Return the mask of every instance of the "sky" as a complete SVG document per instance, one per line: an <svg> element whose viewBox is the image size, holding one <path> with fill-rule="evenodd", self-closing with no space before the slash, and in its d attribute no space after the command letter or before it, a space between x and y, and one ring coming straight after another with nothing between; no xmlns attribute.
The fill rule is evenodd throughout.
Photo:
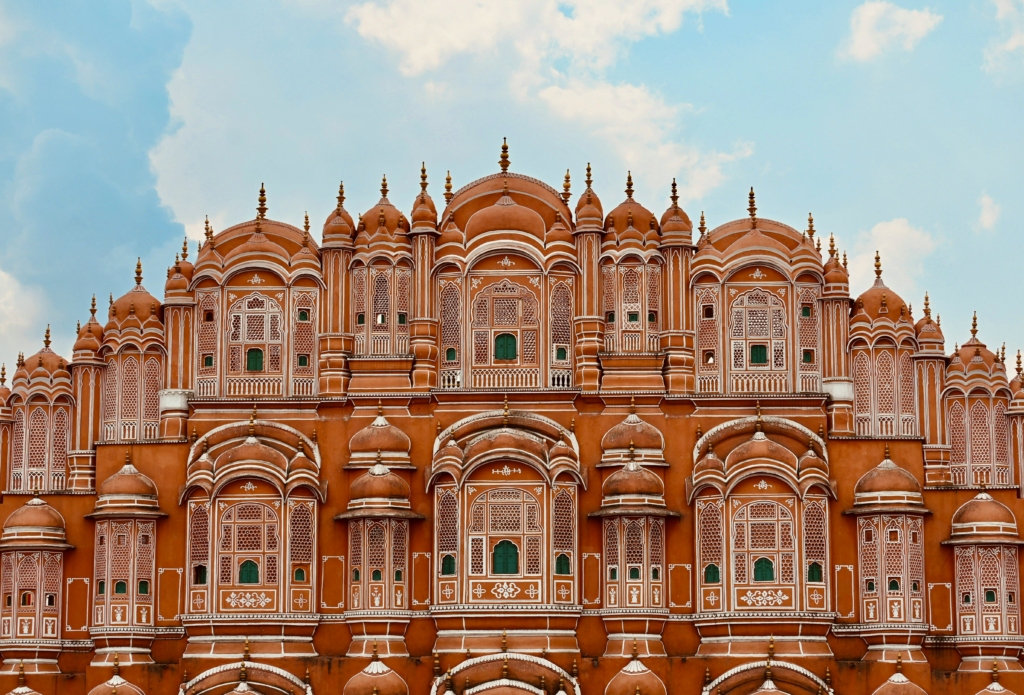
<svg viewBox="0 0 1024 695"><path fill-rule="evenodd" d="M97 294L102 321L108 297L131 289L136 257L142 257L146 287L157 297L184 238L200 240L207 215L217 231L254 216L260 184L266 184L270 217L299 225L308 211L316 236L344 179L349 211L360 212L376 203L381 176L387 174L391 201L410 211L424 161L437 200L449 170L456 188L496 170L502 137L508 138L512 169L559 186L567 168L579 193L588 161L606 210L621 202L627 170L632 172L638 201L660 214L676 177L682 204L695 221L704 210L710 228L746 215L747 191L755 187L759 215L804 229L807 215L849 255L854 297L870 285L875 250L881 251L885 283L921 312L926 290L950 345L968 339L972 312L978 311L980 338L993 347L1024 348L1021 294L1024 204L1024 0L764 2L732 0L366 0L346 3L323 0L56 0L42 4L0 0L0 359L11 371L18 352L35 353L49 324L57 351L70 358L76 322L87 320L90 296Z"/></svg>

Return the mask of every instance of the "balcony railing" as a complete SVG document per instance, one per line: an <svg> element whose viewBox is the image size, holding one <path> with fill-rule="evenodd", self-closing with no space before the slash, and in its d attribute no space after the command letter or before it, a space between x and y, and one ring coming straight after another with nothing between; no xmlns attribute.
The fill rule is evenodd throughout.
<svg viewBox="0 0 1024 695"><path fill-rule="evenodd" d="M510 368L506 369L481 369L473 372L473 388L537 388L540 382L539 377L539 369L533 368Z"/></svg>
<svg viewBox="0 0 1024 695"><path fill-rule="evenodd" d="M238 377L226 379L226 396L281 396L283 388L283 379L279 377Z"/></svg>
<svg viewBox="0 0 1024 695"><path fill-rule="evenodd" d="M731 375L731 389L733 393L789 393L788 378L787 373L737 372Z"/></svg>

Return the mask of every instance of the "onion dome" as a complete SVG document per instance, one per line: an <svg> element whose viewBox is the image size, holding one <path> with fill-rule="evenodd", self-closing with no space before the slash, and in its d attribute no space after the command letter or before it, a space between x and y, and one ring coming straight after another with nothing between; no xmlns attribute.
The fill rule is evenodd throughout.
<svg viewBox="0 0 1024 695"><path fill-rule="evenodd" d="M188 247L188 239L186 235L184 239L180 259L177 265L180 273L190 282L194 274L194 266L188 259L189 254Z"/></svg>
<svg viewBox="0 0 1024 695"><path fill-rule="evenodd" d="M556 210L554 223L547 232L545 238L545 245L549 247L553 244L559 242L563 242L570 245L574 245L572 231L565 226L561 213Z"/></svg>
<svg viewBox="0 0 1024 695"><path fill-rule="evenodd" d="M608 476L602 487L602 507L588 516L596 517L628 515L679 516L678 512L667 510L664 497L665 489L664 483L660 477L637 462L631 446L630 456L625 466Z"/></svg>
<svg viewBox="0 0 1024 695"><path fill-rule="evenodd" d="M102 518L114 516L124 516L152 518L166 515L159 508L157 487L153 481L133 466L130 460L130 454L126 452L124 465L119 471L102 482L97 489L98 498L93 512L86 516L94 518Z"/></svg>
<svg viewBox="0 0 1024 695"><path fill-rule="evenodd" d="M413 205L412 222L412 230L420 229L436 231L437 227L437 213L435 205L433 201L427 192L427 176L424 162L421 166L420 184L421 188L421 192L416 198Z"/></svg>
<svg viewBox="0 0 1024 695"><path fill-rule="evenodd" d="M865 473L857 482L854 489L854 506L850 513L926 513L922 492L922 486L913 474L899 466L891 460L888 444L886 447L884 459L875 467Z"/></svg>
<svg viewBox="0 0 1024 695"><path fill-rule="evenodd" d="M971 338L955 350L947 371L951 373L961 372L968 377L995 378L1001 386L1006 373L1005 366L999 354L988 349L984 343L977 339L977 316L976 311L972 319Z"/></svg>
<svg viewBox="0 0 1024 695"><path fill-rule="evenodd" d="M411 439L398 428L388 422L383 413L383 407L378 402L378 414L371 424L360 430L349 441L350 465L367 464L380 460L389 465L408 465L411 446Z"/></svg>
<svg viewBox="0 0 1024 695"><path fill-rule="evenodd" d="M65 360L51 349L50 328L48 324L44 337L44 346L41 350L27 358L21 358L13 378L14 382L24 379L30 382L41 380L49 383L51 379L59 375L69 379L70 375Z"/></svg>
<svg viewBox="0 0 1024 695"><path fill-rule="evenodd" d="M660 678L640 661L634 653L634 657L609 681L603 695L634 695L638 692L644 695L667 695L667 688Z"/></svg>
<svg viewBox="0 0 1024 695"><path fill-rule="evenodd" d="M394 671L379 659L375 641L372 659L370 663L361 671L348 680L343 690L343 695L408 695L409 689L407 683Z"/></svg>
<svg viewBox="0 0 1024 695"><path fill-rule="evenodd" d="M19 661L17 686L6 695L40 695L39 693L26 685L26 682L23 661Z"/></svg>
<svg viewBox="0 0 1024 695"><path fill-rule="evenodd" d="M98 685L89 691L89 695L145 695L143 690L121 677L117 654L115 652L114 661L113 674L110 679Z"/></svg>
<svg viewBox="0 0 1024 695"><path fill-rule="evenodd" d="M1011 510L985 492L981 492L960 507L952 517L952 530L950 539L942 543L953 545L976 544L1010 544L1017 545L1024 544L1019 538L1016 520Z"/></svg>
<svg viewBox="0 0 1024 695"><path fill-rule="evenodd" d="M352 482L350 488L350 499L347 512L337 515L335 519L344 519L368 517L390 517L416 519L422 519L422 516L411 511L409 483L379 461Z"/></svg>
<svg viewBox="0 0 1024 695"><path fill-rule="evenodd" d="M344 207L345 194L343 181L339 185L336 208L328 215L323 227L322 236L322 242L324 246L333 245L349 245L355 233L356 227L351 216Z"/></svg>
<svg viewBox="0 0 1024 695"><path fill-rule="evenodd" d="M604 216L600 200L592 188L591 167L588 162L587 168L586 187L575 208L577 232L586 230L593 231L602 229Z"/></svg>
<svg viewBox="0 0 1024 695"><path fill-rule="evenodd" d="M168 278L165 284L165 297L176 293L187 292L188 286L188 280L182 272L180 257L176 256L176 261L174 266L168 271Z"/></svg>
<svg viewBox="0 0 1024 695"><path fill-rule="evenodd" d="M897 671L890 678L875 690L873 695L927 695L926 691L912 682L902 674L901 665L897 665Z"/></svg>
<svg viewBox="0 0 1024 695"><path fill-rule="evenodd" d="M828 467L824 460L819 456L812 446L809 450L798 459L798 470L801 474L806 470L817 470L827 475L828 473Z"/></svg>
<svg viewBox="0 0 1024 695"><path fill-rule="evenodd" d="M716 472L724 475L725 470L725 466L715 453L713 448L713 444L709 442L708 447L708 451L706 455L698 461L694 468L694 477L696 478L700 474L707 474Z"/></svg>
<svg viewBox="0 0 1024 695"><path fill-rule="evenodd" d="M218 456L215 466L216 470L221 470L228 466L241 465L252 463L267 463L277 467L283 471L287 471L289 462L285 455L278 450L265 444L255 436L255 406L248 422L248 436L241 444L229 449Z"/></svg>
<svg viewBox="0 0 1024 695"><path fill-rule="evenodd" d="M384 175L381 186L381 198L376 205L367 210L360 218L361 223L365 226L367 244L394 244L409 245L407 235L410 225L404 214L396 208L387 198L388 188L386 177Z"/></svg>
<svg viewBox="0 0 1024 695"><path fill-rule="evenodd" d="M944 341L944 337L940 326L937 322L932 320L930 304L928 293L926 293L924 300L924 316L915 324L915 332L922 351L943 351Z"/></svg>
<svg viewBox="0 0 1024 695"><path fill-rule="evenodd" d="M10 399L11 391L6 385L6 367L4 363L3 365L0 365L0 408L5 407L9 399Z"/></svg>
<svg viewBox="0 0 1024 695"><path fill-rule="evenodd" d="M541 240L545 239L547 227L543 217L533 209L519 204L511 197L508 186L508 180L505 178L501 195L494 204L477 212L470 217L465 230L467 242L476 237L492 232L515 230L529 234Z"/></svg>
<svg viewBox="0 0 1024 695"><path fill-rule="evenodd" d="M54 549L68 549L72 547L66 543L65 521L59 512L38 497L34 497L12 513L4 523L2 535L0 539L0 548L7 549L19 547L38 547L43 546Z"/></svg>
<svg viewBox="0 0 1024 695"><path fill-rule="evenodd" d="M128 328L134 328L140 331L154 322L162 330L162 304L148 292L142 284L143 277L141 259L138 258L135 273L135 286L124 295L111 303L109 311L109 320L104 330L114 332Z"/></svg>
<svg viewBox="0 0 1024 695"><path fill-rule="evenodd" d="M844 265L840 263L837 250L835 246L834 236L830 234L829 245L829 257L824 266L824 279L826 285L846 285L848 288L849 280L849 275ZM810 216L808 220L813 220Z"/></svg>
<svg viewBox="0 0 1024 695"><path fill-rule="evenodd" d="M452 464L461 467L464 457L463 450L459 447L454 439L450 439L447 444L434 455L435 468L447 464Z"/></svg>
<svg viewBox="0 0 1024 695"><path fill-rule="evenodd" d="M693 227L691 220L683 209L679 207L678 202L677 184L673 177L670 196L672 203L662 216L661 221L661 234L666 239L676 239L689 243Z"/></svg>
<svg viewBox="0 0 1024 695"><path fill-rule="evenodd" d="M644 235L639 230L657 229L657 221L652 213L633 199L633 184L630 171L628 172L625 192L627 198L606 216L604 227L605 231L604 241L608 242L613 241L620 243L625 240L629 240L639 233L642 241ZM650 225L654 220L654 226Z"/></svg>
<svg viewBox="0 0 1024 695"><path fill-rule="evenodd" d="M93 294L90 310L90 318L84 325L79 328L76 341L73 348L74 354L76 359L81 357L92 356L99 352L101 346L103 341L103 329L96 319L96 298Z"/></svg>
<svg viewBox="0 0 1024 695"><path fill-rule="evenodd" d="M657 428L641 419L636 413L635 399L631 398L630 413L625 420L609 429L602 439L601 444L603 450L602 463L625 462L630 451L635 451L641 461L652 463L664 463L664 436Z"/></svg>
<svg viewBox="0 0 1024 695"><path fill-rule="evenodd" d="M886 318L893 323L903 320L909 321L909 313L906 304L902 298L885 285L882 279L882 269L879 252L876 252L875 261L875 272L876 278L872 287L860 295L857 300L857 309L864 311L870 321Z"/></svg>
<svg viewBox="0 0 1024 695"><path fill-rule="evenodd" d="M205 436L202 441L202 445L203 453L197 458L189 464L186 477L188 480L192 480L194 476L208 474L211 478L214 470L214 463L209 454L209 440Z"/></svg>
<svg viewBox="0 0 1024 695"><path fill-rule="evenodd" d="M1014 695L1014 693L1002 686L999 682L999 671L998 667L994 662L992 669L991 677L992 679L991 683L985 688L977 693L976 695Z"/></svg>
<svg viewBox="0 0 1024 695"><path fill-rule="evenodd" d="M732 470L748 461L759 461L767 459L784 463L795 469L798 464L797 458L793 452L768 438L764 433L760 410L758 405L754 434L750 439L736 447L726 455L726 468Z"/></svg>

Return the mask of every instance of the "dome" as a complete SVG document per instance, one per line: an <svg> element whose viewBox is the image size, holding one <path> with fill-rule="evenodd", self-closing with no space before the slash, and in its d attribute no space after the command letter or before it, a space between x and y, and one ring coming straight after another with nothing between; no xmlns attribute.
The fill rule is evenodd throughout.
<svg viewBox="0 0 1024 695"><path fill-rule="evenodd" d="M40 498L34 497L16 510L8 517L3 526L4 530L20 528L42 528L59 529L62 533L65 528L65 521L58 511L53 508Z"/></svg>
<svg viewBox="0 0 1024 695"><path fill-rule="evenodd" d="M912 682L898 670L888 680L875 690L873 695L927 695L926 691Z"/></svg>
<svg viewBox="0 0 1024 695"><path fill-rule="evenodd" d="M638 450L651 449L664 450L664 438L662 434L657 428L641 419L635 412L635 404L631 402L631 411L625 420L609 429L602 439L601 444L603 450L608 451L614 449L624 450L633 447Z"/></svg>
<svg viewBox="0 0 1024 695"><path fill-rule="evenodd" d="M366 499L408 499L411 491L408 483L398 475L394 473L385 465L378 463L361 475L351 484L350 491L351 500Z"/></svg>
<svg viewBox="0 0 1024 695"><path fill-rule="evenodd" d="M586 188L580 197L575 208L577 225L582 225L586 223L596 224L598 228L602 227L604 218L602 205L599 198L592 188L591 167L589 163L587 164Z"/></svg>
<svg viewBox="0 0 1024 695"><path fill-rule="evenodd" d="M345 199L343 181L339 186L336 208L328 215L323 227L322 236L322 241L324 245L340 242L346 245L350 243L355 232L356 226L343 204Z"/></svg>
<svg viewBox="0 0 1024 695"><path fill-rule="evenodd" d="M66 376L70 377L65 360L51 349L50 328L48 324L44 337L44 346L41 350L27 358L21 358L13 377L15 383L20 379L30 380L41 379L48 380L59 372L65 372Z"/></svg>
<svg viewBox="0 0 1024 695"><path fill-rule="evenodd" d="M872 512L883 511L921 513L926 511L923 506L922 486L914 475L891 460L887 444L884 458L878 465L865 473L857 482L854 489L854 511L863 512Z"/></svg>
<svg viewBox="0 0 1024 695"><path fill-rule="evenodd" d="M435 205L432 199L427 192L427 177L424 162L421 166L421 191L417 196L413 204L412 223L412 229L425 228L432 230L436 230L437 226L437 213Z"/></svg>
<svg viewBox="0 0 1024 695"><path fill-rule="evenodd" d="M607 215L604 226L605 232L605 241L615 240L620 243L630 240L634 234L639 233L642 239L648 229L657 229L657 221L652 213L633 199L633 189L631 172L628 172L625 192L627 198Z"/></svg>
<svg viewBox="0 0 1024 695"><path fill-rule="evenodd" d="M128 453L126 456L126 461L122 468L116 473L105 480L99 485L97 492L99 496L111 495L142 496L156 498L158 493L155 483L147 476L138 471L130 462Z"/></svg>
<svg viewBox="0 0 1024 695"><path fill-rule="evenodd" d="M465 235L467 241L492 231L506 231L510 230L525 232L542 240L546 237L547 226L542 216L533 209L516 203L509 193L508 184L506 179L501 195L493 205L484 208L471 216L465 226Z"/></svg>
<svg viewBox="0 0 1024 695"><path fill-rule="evenodd" d="M981 492L960 507L954 514L951 521L952 529L951 537L947 543L958 544L993 543L1020 544L1016 520L1011 510L985 492Z"/></svg>
<svg viewBox="0 0 1024 695"><path fill-rule="evenodd" d="M880 257L876 251L875 264L875 270L876 278L873 286L859 296L857 300L857 306L858 310L862 309L870 321L874 321L884 317L895 323L900 319L909 320L909 312L903 299L884 284L882 280L882 273Z"/></svg>
<svg viewBox="0 0 1024 695"><path fill-rule="evenodd" d="M694 468L694 477L701 473L710 472L718 472L724 474L725 468L724 464L715 453L713 449L713 445L709 443L707 454L701 459L697 463Z"/></svg>
<svg viewBox="0 0 1024 695"><path fill-rule="evenodd" d="M375 644L374 653L371 662L361 671L348 680L343 690L343 695L404 695L408 695L409 689L405 681L395 672L380 660L377 654Z"/></svg>
<svg viewBox="0 0 1024 695"><path fill-rule="evenodd" d="M115 653L113 673L110 679L98 685L89 691L89 695L145 695L144 691L140 688L129 682L120 676L120 669L116 655Z"/></svg>
<svg viewBox="0 0 1024 695"><path fill-rule="evenodd" d="M799 458L798 465L801 473L807 470L818 470L827 474L828 472L828 467L824 460L819 456L812 447Z"/></svg>
<svg viewBox="0 0 1024 695"><path fill-rule="evenodd" d="M111 303L109 311L109 318L105 330L117 330L132 324L141 329L147 322L154 320L162 327L161 303L146 290L142 283L143 278L141 260L139 259L136 266L135 277L136 284L130 291Z"/></svg>
<svg viewBox="0 0 1024 695"><path fill-rule="evenodd" d="M726 455L726 467L731 470L745 462L767 459L784 463L795 470L798 464L798 460L794 453L785 447L768 438L764 433L759 408L755 425L755 432L751 438L737 446Z"/></svg>
<svg viewBox="0 0 1024 695"><path fill-rule="evenodd" d="M829 257L824 266L824 279L826 285L849 285L849 275L847 270L839 261L838 254L835 247L834 236L830 235L829 246Z"/></svg>
<svg viewBox="0 0 1024 695"><path fill-rule="evenodd" d="M688 235L692 233L693 226L691 220L683 209L678 206L678 198L676 181L673 179L671 190L671 196L672 203L661 217L661 231L663 236L679 234Z"/></svg>
<svg viewBox="0 0 1024 695"><path fill-rule="evenodd" d="M381 243L394 242L409 243L405 235L410 227L409 223L404 214L393 205L387 197L388 189L386 176L382 178L381 190L381 199L360 217L360 222L363 224L367 243Z"/></svg>
<svg viewBox="0 0 1024 695"><path fill-rule="evenodd" d="M631 457L629 463L624 467L611 474L603 483L602 492L605 497L620 497L624 496L637 497L663 497L665 490L664 484L659 476L642 466L637 464Z"/></svg>
<svg viewBox="0 0 1024 695"><path fill-rule="evenodd" d="M18 670L18 677L17 686L6 695L40 695L38 692L26 685L23 661L19 661Z"/></svg>
<svg viewBox="0 0 1024 695"><path fill-rule="evenodd" d="M924 315L915 325L915 332L919 342L923 346L930 344L941 346L944 342L944 337L941 328L937 322L933 321L931 315L930 301L927 291L924 298Z"/></svg>
<svg viewBox="0 0 1024 695"><path fill-rule="evenodd" d="M667 690L665 685L659 677L643 664L639 659L635 657L630 661L610 680L605 688L604 695L635 695L638 691L644 695L667 695Z"/></svg>
<svg viewBox="0 0 1024 695"><path fill-rule="evenodd" d="M243 443L228 450L219 456L216 463L216 468L220 469L235 463L260 462L270 463L283 470L288 470L288 460L280 451L265 444L255 437L250 426L250 434Z"/></svg>
<svg viewBox="0 0 1024 695"><path fill-rule="evenodd" d="M382 406L378 403L378 414L371 424L358 431L349 441L349 446L352 462L367 461L376 461L379 454L385 461L389 460L407 463L411 445L410 437L389 422L384 416Z"/></svg>
<svg viewBox="0 0 1024 695"><path fill-rule="evenodd" d="M1014 695L1014 693L1002 686L999 682L1000 673L997 666L994 663L991 675L992 681L987 687L977 693L976 695Z"/></svg>
<svg viewBox="0 0 1024 695"><path fill-rule="evenodd" d="M96 353L100 350L103 340L103 328L98 322L95 317L96 311L96 300L94 294L92 301L89 320L82 326L78 332L77 339L73 348L73 353L87 352Z"/></svg>

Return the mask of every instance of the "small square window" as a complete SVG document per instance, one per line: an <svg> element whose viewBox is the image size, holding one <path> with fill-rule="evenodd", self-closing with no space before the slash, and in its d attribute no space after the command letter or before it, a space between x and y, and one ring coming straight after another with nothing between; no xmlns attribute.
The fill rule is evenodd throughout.
<svg viewBox="0 0 1024 695"><path fill-rule="evenodd" d="M714 305L703 305L702 308L702 317L705 319L713 319L715 315L714 309Z"/></svg>
<svg viewBox="0 0 1024 695"><path fill-rule="evenodd" d="M1012 605L1015 604L1015 593L1013 592L1008 592L1007 595L1007 602Z"/></svg>
<svg viewBox="0 0 1024 695"><path fill-rule="evenodd" d="M303 322L309 322L309 310L300 310L298 313L298 321Z"/></svg>
<svg viewBox="0 0 1024 695"><path fill-rule="evenodd" d="M212 354L204 354L202 360L203 358L203 368L212 368L214 365L214 358Z"/></svg>
<svg viewBox="0 0 1024 695"><path fill-rule="evenodd" d="M868 543L873 542L873 530L869 528L865 529L864 536L864 541Z"/></svg>
<svg viewBox="0 0 1024 695"><path fill-rule="evenodd" d="M213 322L214 318L214 312L210 310L208 310L204 312L204 322Z"/></svg>
<svg viewBox="0 0 1024 695"><path fill-rule="evenodd" d="M628 321L631 323L635 323L639 321L639 312L628 312Z"/></svg>
<svg viewBox="0 0 1024 695"><path fill-rule="evenodd" d="M995 589L986 589L984 593L985 601L987 603L995 603L997 599L997 595Z"/></svg>
<svg viewBox="0 0 1024 695"><path fill-rule="evenodd" d="M919 535L917 531L912 531L911 534L911 543L916 545L919 541Z"/></svg>
<svg viewBox="0 0 1024 695"><path fill-rule="evenodd" d="M377 325L387 325L387 318L386 314L382 313L377 313L375 321Z"/></svg>
<svg viewBox="0 0 1024 695"><path fill-rule="evenodd" d="M962 604L965 605L970 605L972 602L971 594L969 593L966 593L962 594Z"/></svg>
<svg viewBox="0 0 1024 695"><path fill-rule="evenodd" d="M811 317L812 313L811 307L809 304L801 305L801 316L805 318Z"/></svg>
<svg viewBox="0 0 1024 695"><path fill-rule="evenodd" d="M920 586L919 582L915 581L913 582L912 583L912 591L916 593L920 591Z"/></svg>
<svg viewBox="0 0 1024 695"><path fill-rule="evenodd" d="M556 350L556 361L567 361L567 349L564 347L558 347Z"/></svg>
<svg viewBox="0 0 1024 695"><path fill-rule="evenodd" d="M806 349L802 351L802 359L803 363L808 364L814 364L814 354L813 350Z"/></svg>
<svg viewBox="0 0 1024 695"><path fill-rule="evenodd" d="M457 359L457 352L456 348L450 347L446 349L445 356L445 360L448 362L455 362Z"/></svg>
<svg viewBox="0 0 1024 695"><path fill-rule="evenodd" d="M356 319L356 321L357 325L365 325L365 314L363 313L358 313Z"/></svg>
<svg viewBox="0 0 1024 695"><path fill-rule="evenodd" d="M609 581L617 581L617 568L615 567L610 567L609 570Z"/></svg>
<svg viewBox="0 0 1024 695"><path fill-rule="evenodd" d="M866 583L866 592L871 593L875 592L875 584L873 580L867 580Z"/></svg>
<svg viewBox="0 0 1024 695"><path fill-rule="evenodd" d="M750 365L768 365L768 353L767 346L762 344L750 345Z"/></svg>
<svg viewBox="0 0 1024 695"><path fill-rule="evenodd" d="M892 543L899 542L900 538L899 537L899 531L894 529L890 529L888 533L888 541Z"/></svg>
<svg viewBox="0 0 1024 695"><path fill-rule="evenodd" d="M606 312L606 323L615 323L615 312Z"/></svg>
<svg viewBox="0 0 1024 695"><path fill-rule="evenodd" d="M57 598L55 593L47 593L45 596L45 605L48 607L55 607Z"/></svg>
<svg viewBox="0 0 1024 695"><path fill-rule="evenodd" d="M297 360L299 367L309 367L309 355L303 354L299 354Z"/></svg>
<svg viewBox="0 0 1024 695"><path fill-rule="evenodd" d="M652 324L657 322L657 312L651 311L652 312L648 312L648 323L652 323Z"/></svg>
<svg viewBox="0 0 1024 695"><path fill-rule="evenodd" d="M397 317L397 321L399 325L407 325L407 313L398 313Z"/></svg>

